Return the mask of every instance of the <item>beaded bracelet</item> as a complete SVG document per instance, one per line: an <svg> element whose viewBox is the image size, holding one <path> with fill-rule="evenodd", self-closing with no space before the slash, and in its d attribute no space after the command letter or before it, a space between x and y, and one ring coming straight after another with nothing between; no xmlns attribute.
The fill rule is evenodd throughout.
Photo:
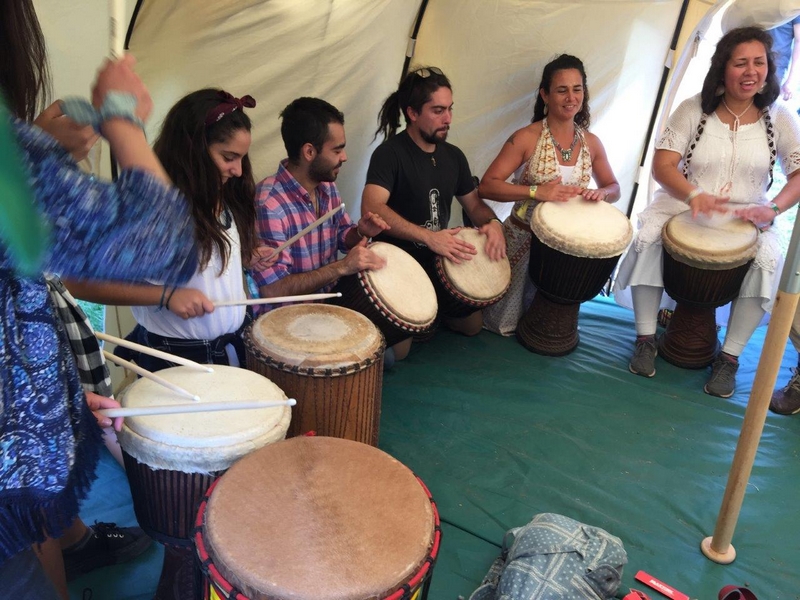
<svg viewBox="0 0 800 600"><path fill-rule="evenodd" d="M684 200L684 203L688 204L692 201L691 200L700 195L704 193L704 192L701 187L696 187L698 188L695 188L688 194Z"/></svg>
<svg viewBox="0 0 800 600"><path fill-rule="evenodd" d="M165 307L164 306L164 302L165 296L167 292L168 286L165 284L163 287L161 297L158 305L158 309L160 310Z"/></svg>

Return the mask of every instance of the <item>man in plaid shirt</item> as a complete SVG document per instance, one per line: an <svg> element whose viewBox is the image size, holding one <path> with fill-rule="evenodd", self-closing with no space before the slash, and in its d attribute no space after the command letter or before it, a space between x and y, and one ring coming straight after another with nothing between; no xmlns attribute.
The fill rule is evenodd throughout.
<svg viewBox="0 0 800 600"><path fill-rule="evenodd" d="M341 201L335 182L340 168L346 160L343 114L330 104L320 99L303 97L295 100L282 111L281 133L288 156L279 166L277 173L258 184L256 196L257 210L257 228L261 242L275 248L326 213L340 205ZM378 269L384 266L384 261L366 247L367 240L389 227L377 214L365 213L355 225L345 211L341 211L282 251L276 263L266 270L250 272L262 297L279 296L329 291L340 277L368 269ZM338 259L338 252L346 253L343 259ZM262 312L275 306L263 305Z"/></svg>

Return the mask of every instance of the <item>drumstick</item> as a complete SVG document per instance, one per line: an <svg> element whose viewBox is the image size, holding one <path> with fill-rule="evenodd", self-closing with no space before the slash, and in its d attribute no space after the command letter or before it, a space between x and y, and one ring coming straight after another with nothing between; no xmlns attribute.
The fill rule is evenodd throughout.
<svg viewBox="0 0 800 600"><path fill-rule="evenodd" d="M109 0L108 6L109 8L109 53L111 58L116 60L122 57L124 53L125 29L124 25L125 5L125 0Z"/></svg>
<svg viewBox="0 0 800 600"><path fill-rule="evenodd" d="M184 414L189 413L255 409L285 406L294 406L296 402L295 398L279 401L261 401L257 400L251 401L226 402L201 403L162 405L144 407L112 408L95 411L102 415L110 418L169 414Z"/></svg>
<svg viewBox="0 0 800 600"><path fill-rule="evenodd" d="M118 357L104 349L103 354L107 360L124 367L169 389L183 396L185 396L199 403L200 397L169 381L131 362Z"/></svg>
<svg viewBox="0 0 800 600"><path fill-rule="evenodd" d="M340 204L339 206L331 210L315 221L290 238L274 250L273 256L279 253L297 240L302 237L322 223L329 219L344 208L344 204Z"/></svg>
<svg viewBox="0 0 800 600"><path fill-rule="evenodd" d="M95 332L95 336L99 339L116 345L135 350L141 353L185 366L190 367L210 373L214 372L213 368L207 365L201 364L191 360L146 346L100 332Z"/></svg>
<svg viewBox="0 0 800 600"><path fill-rule="evenodd" d="M328 299L342 296L341 292L335 293L324 293L288 296L267 298L234 300L228 301L212 301L216 307L231 306L242 306L290 302L307 301Z"/></svg>

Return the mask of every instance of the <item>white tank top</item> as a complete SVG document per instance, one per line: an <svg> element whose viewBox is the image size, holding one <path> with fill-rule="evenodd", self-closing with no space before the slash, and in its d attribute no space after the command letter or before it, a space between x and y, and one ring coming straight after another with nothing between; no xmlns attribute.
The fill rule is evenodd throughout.
<svg viewBox="0 0 800 600"><path fill-rule="evenodd" d="M135 320L149 331L161 336L185 339L214 339L220 336L237 331L244 320L245 306L219 307L214 312L197 318L183 319L165 308L159 309L154 306L133 306L132 310ZM190 280L180 287L199 289L211 300L244 300L246 296L244 289L240 239L235 222L231 218L231 225L227 232L230 243L230 254L226 269L220 275L221 257L215 246L208 264L204 270L196 272Z"/></svg>

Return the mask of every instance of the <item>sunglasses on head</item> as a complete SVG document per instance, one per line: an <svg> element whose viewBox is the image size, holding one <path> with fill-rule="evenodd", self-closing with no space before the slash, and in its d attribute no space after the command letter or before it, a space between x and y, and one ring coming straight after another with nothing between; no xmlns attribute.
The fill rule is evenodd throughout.
<svg viewBox="0 0 800 600"><path fill-rule="evenodd" d="M437 67L422 67L411 72L423 79L427 79L429 77L433 74L443 76L443 72Z"/></svg>

